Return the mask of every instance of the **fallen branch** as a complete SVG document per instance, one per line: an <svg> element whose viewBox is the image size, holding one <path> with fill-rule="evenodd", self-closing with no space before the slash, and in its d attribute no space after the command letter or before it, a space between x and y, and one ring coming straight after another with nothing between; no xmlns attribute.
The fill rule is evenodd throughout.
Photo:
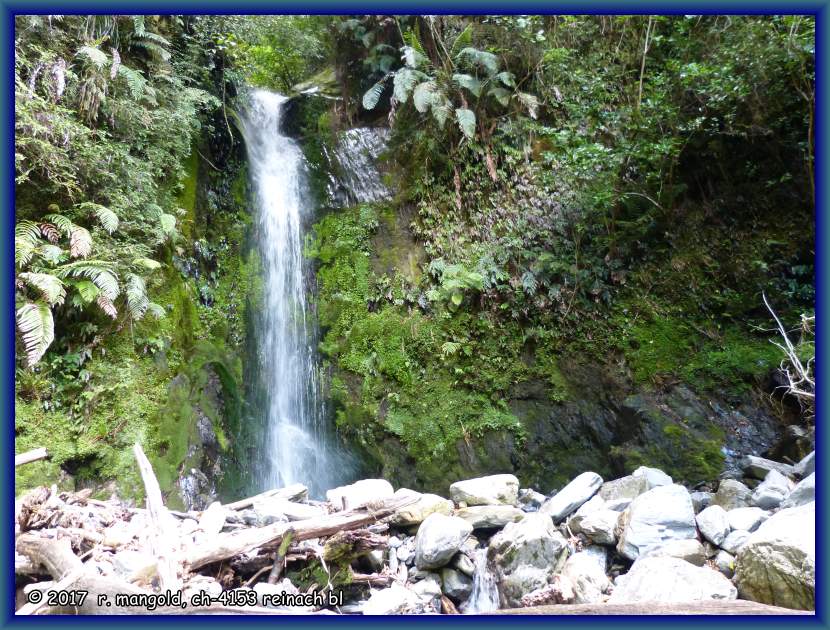
<svg viewBox="0 0 830 630"><path fill-rule="evenodd" d="M46 458L48 456L47 449L44 447L39 448L28 451L15 456L15 467L42 459Z"/></svg>

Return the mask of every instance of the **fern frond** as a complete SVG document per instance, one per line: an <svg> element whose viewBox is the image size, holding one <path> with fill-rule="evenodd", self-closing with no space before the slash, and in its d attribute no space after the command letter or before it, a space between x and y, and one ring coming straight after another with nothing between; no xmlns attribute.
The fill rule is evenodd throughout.
<svg viewBox="0 0 830 630"><path fill-rule="evenodd" d="M104 311L104 313L113 319L117 318L117 310L113 302L104 294L99 294L96 299L96 302L100 308Z"/></svg>
<svg viewBox="0 0 830 630"><path fill-rule="evenodd" d="M90 303L100 295L100 289L88 280L79 280L74 283L74 286L78 293L86 304Z"/></svg>
<svg viewBox="0 0 830 630"><path fill-rule="evenodd" d="M450 53L452 57L456 57L462 48L470 47L472 43L472 35L473 31L472 27L472 23L469 23L459 35L455 39L451 47Z"/></svg>
<svg viewBox="0 0 830 630"><path fill-rule="evenodd" d="M75 226L73 222L63 215L55 213L44 215L44 221L51 223L55 226L66 236L70 236Z"/></svg>
<svg viewBox="0 0 830 630"><path fill-rule="evenodd" d="M383 92L388 76L387 75L374 84L363 96L362 101L363 108L367 110L371 110L375 108Z"/></svg>
<svg viewBox="0 0 830 630"><path fill-rule="evenodd" d="M503 106L507 106L511 97L511 93L507 90L503 88L494 86L488 90L488 94L492 96Z"/></svg>
<svg viewBox="0 0 830 630"><path fill-rule="evenodd" d="M494 54L489 52L480 50L472 47L466 47L461 50L455 58L460 61L466 60L468 64L482 68L486 71L489 76L495 75L498 71L499 64L498 59Z"/></svg>
<svg viewBox="0 0 830 630"><path fill-rule="evenodd" d="M63 303L66 296L66 290L63 283L57 276L46 273L23 272L18 274L18 278L26 284L40 292L43 298L49 306Z"/></svg>
<svg viewBox="0 0 830 630"><path fill-rule="evenodd" d="M48 348L54 340L54 323L51 310L48 305L41 302L30 302L23 305L16 313L17 327L21 334L23 344L27 357L27 362L30 367L34 366L43 356Z"/></svg>
<svg viewBox="0 0 830 630"><path fill-rule="evenodd" d="M171 58L171 53L161 46L153 41L141 40L133 40L130 45L141 48L156 56L166 62Z"/></svg>
<svg viewBox="0 0 830 630"><path fill-rule="evenodd" d="M109 268L110 263L103 261L79 261L74 263L70 263L57 268L54 273L61 278L71 277L82 278L87 278L93 282L107 298L113 301L118 297L120 290L117 278L113 272Z"/></svg>
<svg viewBox="0 0 830 630"><path fill-rule="evenodd" d="M145 91L147 81L140 71L121 64L118 69L118 76L123 77L129 89L131 97L136 101L141 98Z"/></svg>
<svg viewBox="0 0 830 630"><path fill-rule="evenodd" d="M148 303L147 311L156 319L161 319L166 317L166 312L164 308L160 305L153 302Z"/></svg>
<svg viewBox="0 0 830 630"><path fill-rule="evenodd" d="M90 202L84 202L78 207L85 210L90 210L98 219L106 231L111 234L118 228L119 222L118 216L110 209L102 205Z"/></svg>
<svg viewBox="0 0 830 630"><path fill-rule="evenodd" d="M60 232L54 224L50 223L42 223L40 226L41 233L52 245L56 244L59 240L60 236Z"/></svg>
<svg viewBox="0 0 830 630"><path fill-rule="evenodd" d="M437 84L433 81L426 81L417 85L413 93L413 102L415 107L418 112L423 113L427 112L430 108L434 100L436 91L438 90Z"/></svg>
<svg viewBox="0 0 830 630"><path fill-rule="evenodd" d="M18 222L15 226L15 240L19 239L28 242L34 247L41 235L41 230L39 224L26 220Z"/></svg>
<svg viewBox="0 0 830 630"><path fill-rule="evenodd" d="M464 135L468 139L472 139L475 134L476 117L474 112L468 109L463 108L459 108L455 110L456 117L459 127Z"/></svg>
<svg viewBox="0 0 830 630"><path fill-rule="evenodd" d="M31 261L35 252L35 245L30 241L24 238L15 237L15 263L18 268L22 268L28 265Z"/></svg>
<svg viewBox="0 0 830 630"><path fill-rule="evenodd" d="M149 300L146 291L146 286L143 278L135 274L128 274L125 292L128 311L131 318L135 320L140 320L146 312L149 304Z"/></svg>
<svg viewBox="0 0 830 630"><path fill-rule="evenodd" d="M145 33L145 23L143 15L137 15L133 16L132 15L133 27L135 35L139 36L143 36Z"/></svg>
<svg viewBox="0 0 830 630"><path fill-rule="evenodd" d="M77 51L76 56L82 56L88 58L99 70L107 63L108 59L106 54L98 48L90 45L83 46Z"/></svg>
<svg viewBox="0 0 830 630"><path fill-rule="evenodd" d="M417 82L428 78L428 76L422 72L405 67L396 71L393 82L393 97L400 103L405 103Z"/></svg>
<svg viewBox="0 0 830 630"><path fill-rule="evenodd" d="M56 265L65 255L65 251L56 245L52 244L45 244L35 249L35 253L48 262Z"/></svg>
<svg viewBox="0 0 830 630"><path fill-rule="evenodd" d="M531 118L536 119L538 111L539 102L535 95L523 92L518 92L517 97L522 105L524 105L528 112Z"/></svg>
<svg viewBox="0 0 830 630"><path fill-rule="evenodd" d="M74 258L85 258L91 253L92 245L92 238L89 232L85 228L75 225L70 235L70 255Z"/></svg>
<svg viewBox="0 0 830 630"><path fill-rule="evenodd" d="M472 94L477 97L479 97L483 86L483 82L468 74L454 74L452 78L455 83L460 87L468 90Z"/></svg>

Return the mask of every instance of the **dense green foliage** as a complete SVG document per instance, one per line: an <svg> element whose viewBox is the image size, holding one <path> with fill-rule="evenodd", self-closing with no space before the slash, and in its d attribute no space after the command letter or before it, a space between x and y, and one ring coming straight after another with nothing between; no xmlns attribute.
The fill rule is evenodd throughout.
<svg viewBox="0 0 830 630"><path fill-rule="evenodd" d="M202 451L193 451L198 422L209 421L223 454L241 430L247 310L260 308L257 256L249 254L246 176L234 122L248 84L297 95L293 134L300 137L321 202L339 131L356 125L389 125L392 133L382 169L396 196L384 203L325 211L308 236L306 254L316 261L321 342L338 428L386 471L406 460L425 487L465 475L465 462L490 459L494 470L537 466L522 449L549 418L522 416L516 406L530 388L561 409L587 399L585 374L612 374L627 385L612 396L664 393L676 385L737 402L759 387L783 358L761 292L789 325L814 311L814 19L802 16L549 16L17 16L15 40L17 451L51 442L51 458L18 473L20 487L67 472L87 482L118 478L126 493L139 490L128 446L143 441L167 490L182 470L199 467ZM720 471L724 432L703 417L669 418L646 412L661 446L616 442L606 455L625 468L651 462L686 480L712 479ZM574 454L552 443L548 449L564 463L546 478L559 482ZM813 350L808 338L797 352Z"/></svg>

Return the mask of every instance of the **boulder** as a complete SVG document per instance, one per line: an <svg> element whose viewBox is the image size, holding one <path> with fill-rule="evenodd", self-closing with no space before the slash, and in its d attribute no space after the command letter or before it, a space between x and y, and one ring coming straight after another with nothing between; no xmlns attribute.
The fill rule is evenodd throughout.
<svg viewBox="0 0 830 630"><path fill-rule="evenodd" d="M199 528L209 536L214 536L221 532L226 519L226 510L221 503L215 501L208 506L202 513L198 522Z"/></svg>
<svg viewBox="0 0 830 630"><path fill-rule="evenodd" d="M393 498L398 499L411 498L417 501L405 506L396 512L390 520L390 524L400 527L405 527L420 524L429 514L438 513L450 515L453 509L453 505L451 501L434 494L423 494L406 488L402 488L394 493Z"/></svg>
<svg viewBox="0 0 830 630"><path fill-rule="evenodd" d="M672 478L661 470L644 466L640 466L631 475L636 478L640 477L646 479L647 490L660 486L670 485L674 484Z"/></svg>
<svg viewBox="0 0 830 630"><path fill-rule="evenodd" d="M691 497L696 514L707 508L711 504L714 497L714 493L701 491L691 492Z"/></svg>
<svg viewBox="0 0 830 630"><path fill-rule="evenodd" d="M717 546L721 545L731 530L728 514L720 505L713 505L706 508L697 515L696 522L702 536L707 540Z"/></svg>
<svg viewBox="0 0 830 630"><path fill-rule="evenodd" d="M735 581L743 598L767 604L794 609L815 610L815 501L804 505L779 511L762 524L749 538L737 555L735 563Z"/></svg>
<svg viewBox="0 0 830 630"><path fill-rule="evenodd" d="M414 593L420 604L420 611L438 613L441 609L440 599L442 594L440 577L434 573L429 573L419 580L408 587Z"/></svg>
<svg viewBox="0 0 830 630"><path fill-rule="evenodd" d="M618 552L627 558L633 560L649 547L656 546L670 540L696 538L695 516L690 496L685 487L674 485L658 486L637 497L621 515L617 524Z"/></svg>
<svg viewBox="0 0 830 630"><path fill-rule="evenodd" d="M735 556L748 540L750 536L750 532L743 530L735 530L728 535L721 545L721 548L731 554Z"/></svg>
<svg viewBox="0 0 830 630"><path fill-rule="evenodd" d="M584 554L596 563L598 567L603 573L607 572L609 564L609 550L603 546L597 545L590 545L583 548L583 550L577 553Z"/></svg>
<svg viewBox="0 0 830 630"><path fill-rule="evenodd" d="M659 557L670 557L682 559L696 566L703 566L706 561L706 554L703 545L696 539L685 539L681 540L672 540L648 549L640 555L636 562L641 562L644 558Z"/></svg>
<svg viewBox="0 0 830 630"><path fill-rule="evenodd" d="M611 584L608 578L595 559L585 552L578 552L567 559L561 574L570 581L573 591L573 603L578 604L601 603L604 594L610 589Z"/></svg>
<svg viewBox="0 0 830 630"><path fill-rule="evenodd" d="M756 507L745 507L743 508L736 508L728 511L727 516L732 530L744 530L750 532L755 531L761 523L769 517L768 513L760 508Z"/></svg>
<svg viewBox="0 0 830 630"><path fill-rule="evenodd" d="M602 484L602 478L595 472L586 472L579 475L554 496L546 501L539 509L539 513L545 514L552 518L554 522L558 523L594 496Z"/></svg>
<svg viewBox="0 0 830 630"><path fill-rule="evenodd" d="M744 484L739 481L732 479L725 479L720 482L717 492L712 500L712 505L718 505L727 511L738 507L747 507L751 494L750 489Z"/></svg>
<svg viewBox="0 0 830 630"><path fill-rule="evenodd" d="M777 508L788 495L793 488L793 484L790 479L776 470L770 470L761 484L756 487L751 496L751 503L756 506L763 509L768 510Z"/></svg>
<svg viewBox="0 0 830 630"><path fill-rule="evenodd" d="M441 576L442 592L455 603L459 604L466 600L471 594L473 581L471 577L460 571L446 567L445 566L441 571Z"/></svg>
<svg viewBox="0 0 830 630"><path fill-rule="evenodd" d="M320 517L327 513L323 506L292 502L280 497L263 497L254 501L252 508L257 515L259 522L266 524L275 522L294 521Z"/></svg>
<svg viewBox="0 0 830 630"><path fill-rule="evenodd" d="M521 521L508 524L490 539L488 553L491 564L494 568L502 605L508 607L516 607L520 605L522 596L546 585L550 579L565 562L568 552L567 542L560 532L556 529L550 517L539 513L526 514Z"/></svg>
<svg viewBox="0 0 830 630"><path fill-rule="evenodd" d="M815 472L811 472L806 478L799 482L787 497L781 504L781 508L791 508L807 504L815 500Z"/></svg>
<svg viewBox="0 0 830 630"><path fill-rule="evenodd" d="M796 476L803 478L809 475L815 471L815 451L813 451L805 457L793 467L793 471Z"/></svg>
<svg viewBox="0 0 830 630"><path fill-rule="evenodd" d="M470 577L474 576L475 570L475 565L468 555L462 551L456 554L450 562L451 567Z"/></svg>
<svg viewBox="0 0 830 630"><path fill-rule="evenodd" d="M598 493L604 500L609 501L620 499L633 499L648 490L648 481L643 475L637 476L629 475L618 479L605 482L601 487Z"/></svg>
<svg viewBox="0 0 830 630"><path fill-rule="evenodd" d="M326 492L326 500L333 504L336 510L350 510L374 502L390 498L394 495L394 490L391 484L384 479L363 479L352 484L331 489Z"/></svg>
<svg viewBox="0 0 830 630"><path fill-rule="evenodd" d="M457 504L463 503L468 506L485 505L516 505L518 499L519 481L513 474L499 474L455 482L449 488L451 499Z"/></svg>
<svg viewBox="0 0 830 630"><path fill-rule="evenodd" d="M621 513L608 509L602 508L592 512L583 518L578 526L578 530L571 530L575 533L582 533L590 540L595 543L612 545L616 543L616 538L615 529Z"/></svg>
<svg viewBox="0 0 830 630"><path fill-rule="evenodd" d="M620 498L606 501L605 506L607 508L617 512L621 512L625 510L631 503L632 499L628 498Z"/></svg>
<svg viewBox="0 0 830 630"><path fill-rule="evenodd" d="M616 604L638 602L658 602L665 603L710 600L735 600L738 592L731 582L720 573L708 567L697 567L681 559L670 557L653 557L637 560L628 573L619 577L608 604Z"/></svg>
<svg viewBox="0 0 830 630"><path fill-rule="evenodd" d="M598 495L596 495L589 500L577 509L567 520L567 525L572 531L576 532L580 527L582 520L590 514L598 510L605 508L605 501Z"/></svg>
<svg viewBox="0 0 830 630"><path fill-rule="evenodd" d="M462 519L437 513L432 513L420 525L415 541L415 563L418 569L422 570L440 568L449 562L472 531L472 526Z"/></svg>
<svg viewBox="0 0 830 630"><path fill-rule="evenodd" d="M498 529L510 522L515 522L522 519L526 515L524 511L516 507L508 505L480 505L461 508L455 511L454 515L466 521L475 529Z"/></svg>
<svg viewBox="0 0 830 630"><path fill-rule="evenodd" d="M793 476L795 468L791 465L777 462L753 455L747 455L742 462L742 468L746 476L755 478L760 480L764 479L770 470L775 470L786 476Z"/></svg>
<svg viewBox="0 0 830 630"><path fill-rule="evenodd" d="M728 578L732 578L734 574L735 556L723 550L719 550L714 559L714 562L718 570Z"/></svg>

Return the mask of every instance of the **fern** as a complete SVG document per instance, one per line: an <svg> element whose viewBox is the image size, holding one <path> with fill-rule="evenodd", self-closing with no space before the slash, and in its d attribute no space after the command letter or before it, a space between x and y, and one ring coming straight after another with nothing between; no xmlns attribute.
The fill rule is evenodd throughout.
<svg viewBox="0 0 830 630"><path fill-rule="evenodd" d="M503 88L499 87L491 87L488 91L488 95L492 96L503 106L507 106L511 97L511 93L507 90Z"/></svg>
<svg viewBox="0 0 830 630"><path fill-rule="evenodd" d="M481 94L483 83L471 75L467 74L453 74L453 81L460 87L468 90L472 94L478 98Z"/></svg>
<svg viewBox="0 0 830 630"><path fill-rule="evenodd" d="M74 286L84 303L89 304L100 295L100 289L88 280L80 280L74 283Z"/></svg>
<svg viewBox="0 0 830 630"><path fill-rule="evenodd" d="M85 228L75 225L70 235L70 255L74 258L85 258L91 253L92 245L92 239L90 234Z"/></svg>
<svg viewBox="0 0 830 630"><path fill-rule="evenodd" d="M51 244L55 245L59 240L60 236L60 232L54 224L50 223L44 223L40 225L40 229L42 234Z"/></svg>
<svg viewBox="0 0 830 630"><path fill-rule="evenodd" d="M107 64L108 60L106 53L94 46L84 45L77 51L76 56L82 56L87 58L94 64L96 68L100 70L103 66Z"/></svg>
<svg viewBox="0 0 830 630"><path fill-rule="evenodd" d="M23 344L27 357L29 367L34 366L43 356L48 348L54 340L54 323L51 310L48 305L41 302L30 302L25 304L17 310L16 315L17 327L21 334Z"/></svg>
<svg viewBox="0 0 830 630"><path fill-rule="evenodd" d="M539 105L538 99L534 95L523 92L518 92L517 96L519 100L526 108L531 118L536 119Z"/></svg>
<svg viewBox="0 0 830 630"><path fill-rule="evenodd" d="M495 75L494 79L500 81L504 85L508 87L515 88L515 76L512 72L504 71Z"/></svg>
<svg viewBox="0 0 830 630"><path fill-rule="evenodd" d="M153 302L149 302L147 308L147 312L151 314L155 319L161 319L166 317L166 312L163 306Z"/></svg>
<svg viewBox="0 0 830 630"><path fill-rule="evenodd" d="M34 247L41 235L41 230L39 225L31 221L24 220L17 223L15 227L15 239L28 242Z"/></svg>
<svg viewBox="0 0 830 630"><path fill-rule="evenodd" d="M114 319L117 317L117 310L112 300L105 295L99 294L96 299L96 304L103 310L105 314Z"/></svg>
<svg viewBox="0 0 830 630"><path fill-rule="evenodd" d="M417 85L413 93L413 102L417 112L424 113L428 111L434 101L437 84L433 81L426 81Z"/></svg>
<svg viewBox="0 0 830 630"><path fill-rule="evenodd" d="M447 120L452 113L453 109L452 104L443 92L437 92L434 96L431 108L431 113L442 130Z"/></svg>
<svg viewBox="0 0 830 630"><path fill-rule="evenodd" d="M147 81L140 71L121 64L118 69L118 76L122 77L127 84L130 94L134 101L138 101L144 94L147 86Z"/></svg>
<svg viewBox="0 0 830 630"><path fill-rule="evenodd" d="M93 282L95 286L99 288L102 294L112 301L118 297L120 290L117 278L109 267L111 264L104 261L77 261L79 262L69 263L60 267L55 270L55 274L62 279L68 277L87 278Z"/></svg>
<svg viewBox="0 0 830 630"><path fill-rule="evenodd" d="M34 250L36 254L46 261L52 264L58 264L65 255L65 251L56 245L52 244L44 244Z"/></svg>
<svg viewBox="0 0 830 630"><path fill-rule="evenodd" d="M65 216L54 213L44 215L44 220L55 225L65 236L70 236L75 226L73 222Z"/></svg>
<svg viewBox="0 0 830 630"><path fill-rule="evenodd" d="M495 75L498 71L499 64L498 59L493 53L482 51L478 49L470 47L466 47L459 52L455 58L459 61L464 61L473 66L482 68L491 76Z"/></svg>
<svg viewBox="0 0 830 630"><path fill-rule="evenodd" d="M393 82L393 96L395 100L401 103L405 103L417 82L429 78L425 73L409 68L401 68L395 74Z"/></svg>
<svg viewBox="0 0 830 630"><path fill-rule="evenodd" d="M106 231L111 234L118 228L119 222L118 216L111 210L104 206L90 202L83 202L79 207L85 210L91 210L99 220Z"/></svg>
<svg viewBox="0 0 830 630"><path fill-rule="evenodd" d="M41 273L26 272L18 274L18 278L31 287L38 291L49 306L63 303L66 296L66 291L63 283L57 276L47 273Z"/></svg>
<svg viewBox="0 0 830 630"><path fill-rule="evenodd" d="M176 221L174 216L166 213L161 213L159 216L160 226L163 233L168 236L173 236L176 232Z"/></svg>
<svg viewBox="0 0 830 630"><path fill-rule="evenodd" d="M143 36L145 33L145 23L143 15L136 15L132 16L133 24L134 34L138 36Z"/></svg>
<svg viewBox="0 0 830 630"><path fill-rule="evenodd" d="M472 35L473 31L472 27L472 23L469 23L464 29L455 39L451 47L450 53L453 58L457 57L460 51L465 48L470 47L472 43Z"/></svg>
<svg viewBox="0 0 830 630"><path fill-rule="evenodd" d="M468 109L463 108L459 108L455 110L456 119L462 132L467 139L473 139L475 132L476 118L474 112Z"/></svg>
<svg viewBox="0 0 830 630"><path fill-rule="evenodd" d="M364 109L371 110L375 108L385 87L385 83L388 77L386 76L377 82L363 95L362 102Z"/></svg>
<svg viewBox="0 0 830 630"><path fill-rule="evenodd" d="M22 268L28 265L32 258L35 252L35 245L30 241L24 238L15 237L15 263L17 267Z"/></svg>
<svg viewBox="0 0 830 630"><path fill-rule="evenodd" d="M128 310L130 317L135 320L140 320L146 312L149 304L149 300L146 291L146 286L143 278L135 274L128 274L126 288L125 292Z"/></svg>

